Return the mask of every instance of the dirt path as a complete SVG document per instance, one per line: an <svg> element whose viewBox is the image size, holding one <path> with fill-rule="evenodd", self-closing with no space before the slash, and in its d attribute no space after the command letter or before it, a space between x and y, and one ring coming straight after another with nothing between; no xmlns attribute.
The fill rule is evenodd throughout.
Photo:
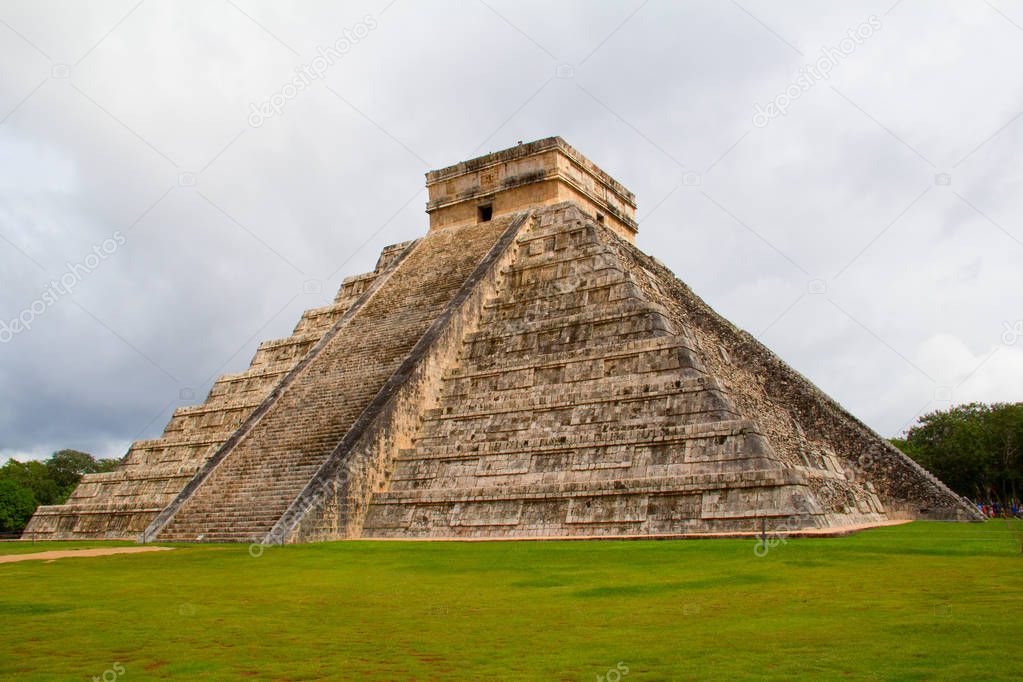
<svg viewBox="0 0 1023 682"><path fill-rule="evenodd" d="M0 555L0 563L8 563L29 560L51 560L73 557L86 557L103 556L119 554L129 554L169 550L174 549L170 547L113 547L109 548L84 549L80 550L47 551L22 554Z"/></svg>

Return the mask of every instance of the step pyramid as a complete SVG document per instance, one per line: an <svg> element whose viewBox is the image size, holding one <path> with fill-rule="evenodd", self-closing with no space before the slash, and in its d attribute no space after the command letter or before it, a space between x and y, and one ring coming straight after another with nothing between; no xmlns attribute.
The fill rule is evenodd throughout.
<svg viewBox="0 0 1023 682"><path fill-rule="evenodd" d="M422 239L386 248L374 272L347 280L333 305L306 313L290 340L262 345L248 372L220 379L203 405L177 411L160 440L136 442L120 470L86 477L65 506L40 508L28 528L40 537L132 537L173 541L277 543L352 538L457 538L668 537L775 532L834 533L911 518L975 519L975 508L835 403L751 336L719 316L659 262L635 248L634 195L559 138L548 138L428 173L430 230Z"/></svg>

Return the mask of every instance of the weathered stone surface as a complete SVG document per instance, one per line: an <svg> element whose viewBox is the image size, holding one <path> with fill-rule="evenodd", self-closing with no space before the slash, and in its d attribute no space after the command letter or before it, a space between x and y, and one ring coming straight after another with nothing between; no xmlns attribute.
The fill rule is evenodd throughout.
<svg viewBox="0 0 1023 682"><path fill-rule="evenodd" d="M203 405L176 411L161 439L136 443L118 472L85 477L67 505L40 509L29 528L50 537L128 537L148 527L147 536L165 540L295 542L355 537L420 538L504 538L655 536L771 531L836 530L906 518L976 519L974 508L840 407L748 334L722 319L661 264L634 247L634 196L557 137L549 138L429 173L431 231L420 241L386 248L374 272L347 279L334 304L305 312L291 338L262 344L247 372L220 378Z"/></svg>

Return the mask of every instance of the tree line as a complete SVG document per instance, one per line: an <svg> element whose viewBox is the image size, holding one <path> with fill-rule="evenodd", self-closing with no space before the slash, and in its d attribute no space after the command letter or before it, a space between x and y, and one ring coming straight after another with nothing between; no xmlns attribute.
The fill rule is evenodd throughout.
<svg viewBox="0 0 1023 682"><path fill-rule="evenodd" d="M1004 508L1019 507L1023 484L1023 403L971 403L924 415L900 438L891 439L893 444L930 471L956 492L981 504L997 504Z"/></svg>
<svg viewBox="0 0 1023 682"><path fill-rule="evenodd" d="M23 462L13 459L0 466L0 533L16 533L22 531L38 506L61 504L66 501L84 474L112 471L121 461L116 459L96 459L90 454L65 448L54 453L44 461L28 460Z"/></svg>

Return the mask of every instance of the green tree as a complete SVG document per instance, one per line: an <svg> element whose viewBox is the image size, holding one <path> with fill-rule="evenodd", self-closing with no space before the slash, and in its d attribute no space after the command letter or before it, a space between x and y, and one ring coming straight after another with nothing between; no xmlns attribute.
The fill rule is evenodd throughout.
<svg viewBox="0 0 1023 682"><path fill-rule="evenodd" d="M0 480L8 480L29 491L32 495L37 505L57 504L61 499L61 489L52 478L50 470L43 462L32 460L21 462L11 459L0 470Z"/></svg>
<svg viewBox="0 0 1023 682"><path fill-rule="evenodd" d="M0 533L20 532L25 526L37 506L32 494L28 489L21 487L13 481L0 478Z"/></svg>
<svg viewBox="0 0 1023 682"><path fill-rule="evenodd" d="M0 530L7 532L22 530L38 506L61 504L66 501L84 474L111 471L120 464L120 459L96 459L90 454L74 450L66 449L55 452L44 462L33 460L22 462L13 459L0 466Z"/></svg>
<svg viewBox="0 0 1023 682"><path fill-rule="evenodd" d="M1023 489L1023 403L995 405L987 417L987 421L992 458L991 467L991 482L995 496L1004 500L1019 499L1019 494Z"/></svg>
<svg viewBox="0 0 1023 682"><path fill-rule="evenodd" d="M110 471L119 464L119 460L102 459L97 461L91 454L65 448L54 453L45 463L51 478L60 492L61 501L65 501L77 485L83 474Z"/></svg>
<svg viewBox="0 0 1023 682"><path fill-rule="evenodd" d="M1014 500L1023 492L1023 403L1005 404L972 403L924 415L906 433L904 438L892 440L893 444L931 471L957 492L977 500Z"/></svg>

